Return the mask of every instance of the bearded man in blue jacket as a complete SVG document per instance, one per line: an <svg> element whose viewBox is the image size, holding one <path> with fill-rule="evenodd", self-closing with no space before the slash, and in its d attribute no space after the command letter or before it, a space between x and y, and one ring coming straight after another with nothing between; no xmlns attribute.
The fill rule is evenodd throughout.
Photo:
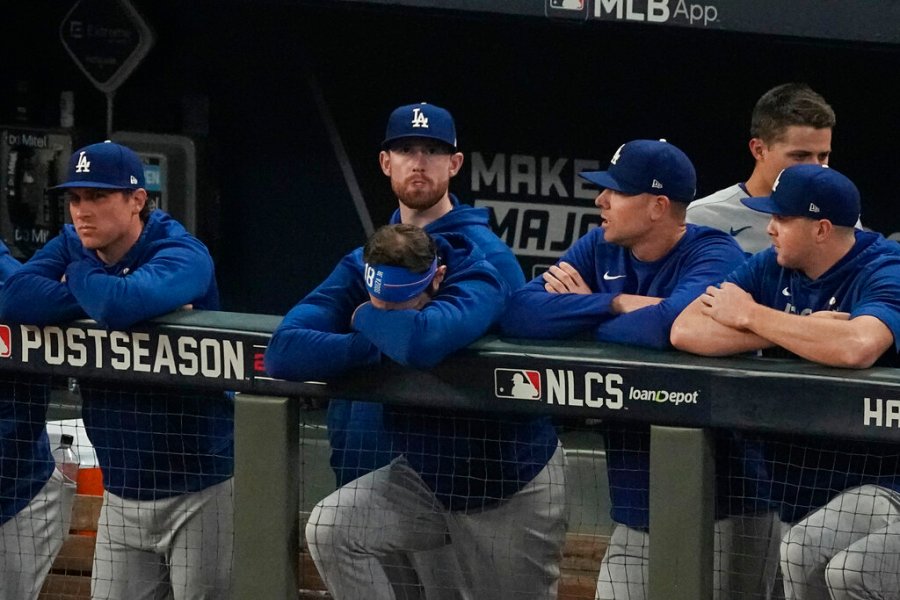
<svg viewBox="0 0 900 600"><path fill-rule="evenodd" d="M461 169L464 159L463 153L459 152L454 118L446 109L426 102L397 107L389 117L379 159L380 168L390 180L391 188L400 205L390 219L390 224L405 223L422 227L430 234L458 233L468 237L497 271L513 292L526 282L520 266L511 249L490 229L487 209L462 204L449 190L449 182ZM331 399L328 409L328 432L332 450L331 462L339 486L388 463L396 456L384 431L381 404Z"/></svg>
<svg viewBox="0 0 900 600"><path fill-rule="evenodd" d="M459 173L465 157L458 149L455 121L448 110L430 103L416 103L398 107L390 114L378 159L383 173L389 178L391 189L398 201L398 207L390 219L391 224L404 223L422 227L430 234L461 234L469 238L501 276L512 292L525 284L525 279L515 255L490 227L488 210L463 204L448 190L451 179ZM383 407L378 403L330 399L327 420L332 465L338 487L390 462L397 454L383 425ZM452 573L453 554L445 549L413 556L429 600L454 599L443 591L454 587L459 576Z"/></svg>
<svg viewBox="0 0 900 600"><path fill-rule="evenodd" d="M144 597L203 598L229 598L233 540L233 402L223 393L186 393L156 386L100 384L86 380L81 382L85 429L97 453L105 487L92 572L92 598L131 600ZM67 181L57 187L65 190L72 221L7 281L0 295L0 316L7 321L37 325L60 324L87 316L108 329L122 329L184 307L218 310L219 300L212 259L204 245L167 214L148 205L141 160L130 148L106 141L76 150L69 161Z"/></svg>
<svg viewBox="0 0 900 600"><path fill-rule="evenodd" d="M395 562L405 555L441 548L450 542L464 576L453 591L462 597L510 599L555 597L559 578L559 564L566 523L564 457L553 427L543 418L420 407L384 406L384 427L398 456L390 464L351 481L317 504L305 529L310 552L335 600L406 597L409 565ZM327 279L288 313L273 335L266 353L266 369L273 376L297 380L326 379L356 368L377 365L387 358L413 368L427 369L487 333L504 309L510 292L505 281L468 237L452 234L430 236L413 225L399 224L380 228L365 246L346 256Z"/></svg>

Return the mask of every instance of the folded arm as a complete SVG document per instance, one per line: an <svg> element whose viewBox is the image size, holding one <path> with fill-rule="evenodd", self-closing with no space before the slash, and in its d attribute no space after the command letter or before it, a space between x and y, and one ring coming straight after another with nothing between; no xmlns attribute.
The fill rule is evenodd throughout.
<svg viewBox="0 0 900 600"><path fill-rule="evenodd" d="M472 343L487 333L504 309L509 295L508 287L497 277L481 273L458 281L453 281L450 275L433 299L420 310L382 310L369 303L360 306L353 319L353 327L373 343L385 354L398 363L416 368L430 368L441 362L446 356Z"/></svg>
<svg viewBox="0 0 900 600"><path fill-rule="evenodd" d="M299 381L327 378L338 375L350 369L380 363L381 353L366 337L350 329L350 318L357 306L368 298L362 286L362 275L350 255L344 259L324 282L288 312L274 332L265 352L265 368L272 377Z"/></svg>
<svg viewBox="0 0 900 600"><path fill-rule="evenodd" d="M198 242L182 240L172 241L162 246L151 259L131 272L123 275L109 273L99 261L87 256L68 265L66 269L66 279L68 287L88 315L102 325L115 329L127 328L139 322L171 312L191 303L206 292L214 275L212 260L205 248Z"/></svg>
<svg viewBox="0 0 900 600"><path fill-rule="evenodd" d="M0 316L6 320L19 323L39 325L61 323L85 317L85 313L63 279L70 259L70 250L67 246L64 234L61 234L51 240L33 256L30 260L7 279L0 294Z"/></svg>

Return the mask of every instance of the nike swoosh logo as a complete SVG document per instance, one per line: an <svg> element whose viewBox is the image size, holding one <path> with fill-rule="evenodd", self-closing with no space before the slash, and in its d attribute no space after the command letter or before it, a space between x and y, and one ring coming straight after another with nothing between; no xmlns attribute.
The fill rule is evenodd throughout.
<svg viewBox="0 0 900 600"><path fill-rule="evenodd" d="M608 281L610 280L614 280L626 277L626 275L609 275L608 271L603 274L603 279Z"/></svg>
<svg viewBox="0 0 900 600"><path fill-rule="evenodd" d="M748 229L752 229L752 226L746 226L736 229L735 228L731 227L729 232L731 236L735 237L736 236L742 232Z"/></svg>
<svg viewBox="0 0 900 600"><path fill-rule="evenodd" d="M785 296L791 296L791 294L787 286L782 290L782 294Z"/></svg>

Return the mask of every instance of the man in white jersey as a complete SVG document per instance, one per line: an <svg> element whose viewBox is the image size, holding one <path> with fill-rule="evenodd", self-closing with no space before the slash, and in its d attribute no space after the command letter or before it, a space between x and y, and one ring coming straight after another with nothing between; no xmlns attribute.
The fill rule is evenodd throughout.
<svg viewBox="0 0 900 600"><path fill-rule="evenodd" d="M835 112L822 96L803 83L786 83L770 89L756 102L751 119L749 149L755 163L753 171L748 179L693 202L687 208L687 222L713 227L730 233L746 253L753 254L769 247L771 242L767 233L768 215L751 210L741 203L741 199L753 196L768 196L776 178L783 169L796 164L814 164L827 165L831 152L832 130L835 124Z"/></svg>

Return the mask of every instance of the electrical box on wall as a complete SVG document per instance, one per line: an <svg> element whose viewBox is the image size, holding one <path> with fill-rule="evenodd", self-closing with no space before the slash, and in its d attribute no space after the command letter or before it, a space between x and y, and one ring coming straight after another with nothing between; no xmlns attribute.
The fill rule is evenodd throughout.
<svg viewBox="0 0 900 600"><path fill-rule="evenodd" d="M184 225L187 230L196 235L197 212L196 206L197 168L196 150L193 140L185 136L139 132L118 131L111 135L112 141L128 146L140 156L143 162L146 184L149 200L154 206L167 212Z"/></svg>
<svg viewBox="0 0 900 600"><path fill-rule="evenodd" d="M62 193L48 190L65 178L67 164L72 151L72 137L67 131L21 126L0 127L0 174L0 235L14 257L21 261L27 260L50 239L56 236L65 221L65 207Z"/></svg>

